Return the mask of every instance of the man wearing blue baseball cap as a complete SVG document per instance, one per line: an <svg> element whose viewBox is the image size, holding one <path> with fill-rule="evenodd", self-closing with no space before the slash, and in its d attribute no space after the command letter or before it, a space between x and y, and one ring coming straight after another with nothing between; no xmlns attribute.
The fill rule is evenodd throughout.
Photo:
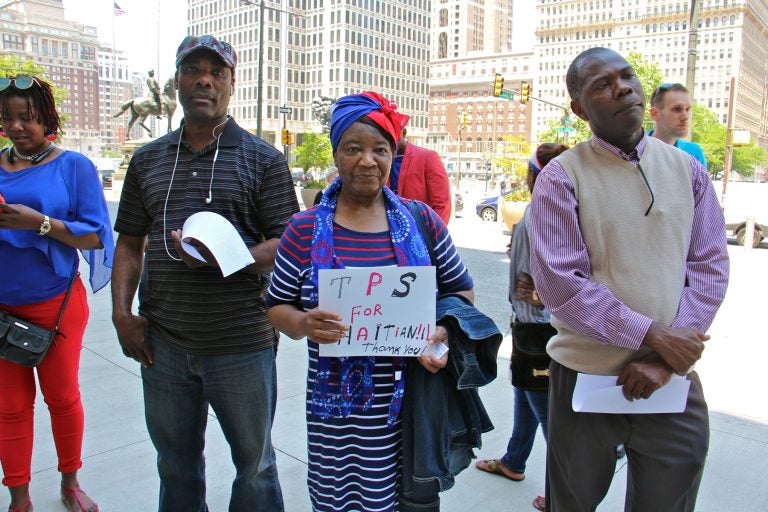
<svg viewBox="0 0 768 512"><path fill-rule="evenodd" d="M226 110L235 86L236 53L232 46L209 35L186 37L177 50L175 80L184 117L179 129L136 150L129 165L114 229L119 233L113 270L113 320L124 355L141 363L146 423L155 448L160 479L159 512L202 512L208 510L205 500L204 438L210 405L229 444L236 470L229 511L284 511L271 437L276 400L276 333L267 320L264 301L279 239L289 218L299 210L287 162L277 149L239 127ZM203 211L216 213L229 220L249 250L255 262L225 278L214 256L202 246L198 247L206 261L193 258L181 246L181 227L190 215ZM138 315L132 312L132 300L139 287Z"/></svg>

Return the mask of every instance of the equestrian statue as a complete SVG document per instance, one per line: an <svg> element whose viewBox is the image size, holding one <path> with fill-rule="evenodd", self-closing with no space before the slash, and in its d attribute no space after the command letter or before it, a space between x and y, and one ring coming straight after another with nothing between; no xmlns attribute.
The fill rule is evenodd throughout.
<svg viewBox="0 0 768 512"><path fill-rule="evenodd" d="M151 115L167 117L168 122L167 129L168 133L172 131L172 117L175 111L177 105L174 78L170 77L166 82L163 88L161 96L156 94L157 91L150 87L150 92L148 96L143 98L135 98L123 104L119 112L113 115L113 117L118 117L130 109L131 113L131 117L127 126L126 138L129 139L131 129L136 122L151 135L151 131L143 122ZM147 83L154 82L154 72L150 70Z"/></svg>

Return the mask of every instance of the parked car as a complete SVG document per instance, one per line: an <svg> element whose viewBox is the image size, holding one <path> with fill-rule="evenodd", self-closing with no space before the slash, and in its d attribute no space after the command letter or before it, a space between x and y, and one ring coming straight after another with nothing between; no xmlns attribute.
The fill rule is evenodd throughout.
<svg viewBox="0 0 768 512"><path fill-rule="evenodd" d="M745 242L747 232L746 228L747 226L747 220L742 221L726 223L727 232L731 233L735 236L737 245L743 246ZM756 248L760 245L762 240L768 236L768 224L762 224L755 221L754 226L752 243L752 247Z"/></svg>
<svg viewBox="0 0 768 512"><path fill-rule="evenodd" d="M106 170L98 170L102 183L103 189L112 189L113 176L114 172L111 168Z"/></svg>
<svg viewBox="0 0 768 512"><path fill-rule="evenodd" d="M461 213L463 210L464 204L462 195L458 192L454 192L454 203L453 207L454 209L454 213L457 214Z"/></svg>
<svg viewBox="0 0 768 512"><path fill-rule="evenodd" d="M519 222L523 215L528 202L516 200L513 196L514 191L506 191L503 195L499 195L487 197L477 202L476 207L476 212L478 216L485 221L496 222L500 213L504 224L509 231ZM502 208L500 208L500 201L505 201Z"/></svg>
<svg viewBox="0 0 768 512"><path fill-rule="evenodd" d="M482 220L486 221L495 222L498 217L498 211L499 195L487 197L482 199L476 203L476 213Z"/></svg>

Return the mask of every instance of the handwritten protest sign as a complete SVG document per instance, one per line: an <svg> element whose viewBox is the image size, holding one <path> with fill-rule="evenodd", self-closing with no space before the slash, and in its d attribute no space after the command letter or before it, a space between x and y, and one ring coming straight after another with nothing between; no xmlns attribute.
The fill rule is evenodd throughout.
<svg viewBox="0 0 768 512"><path fill-rule="evenodd" d="M427 347L429 337L434 333L436 309L435 291L436 287L435 268L430 266L415 266L411 267L382 267L335 269L321 269L318 274L319 308L339 314L345 324L350 325L348 335L337 343L319 345L320 356L390 356L411 357L421 355Z"/></svg>

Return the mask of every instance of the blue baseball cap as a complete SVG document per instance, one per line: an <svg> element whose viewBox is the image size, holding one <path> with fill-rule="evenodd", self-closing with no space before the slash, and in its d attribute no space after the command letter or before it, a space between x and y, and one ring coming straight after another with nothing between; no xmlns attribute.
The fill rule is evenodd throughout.
<svg viewBox="0 0 768 512"><path fill-rule="evenodd" d="M200 36L187 36L178 47L176 58L176 68L178 69L184 59L194 51L205 50L213 52L229 67L234 71L237 60L236 52L230 44L226 42L220 41L211 35L204 35Z"/></svg>

